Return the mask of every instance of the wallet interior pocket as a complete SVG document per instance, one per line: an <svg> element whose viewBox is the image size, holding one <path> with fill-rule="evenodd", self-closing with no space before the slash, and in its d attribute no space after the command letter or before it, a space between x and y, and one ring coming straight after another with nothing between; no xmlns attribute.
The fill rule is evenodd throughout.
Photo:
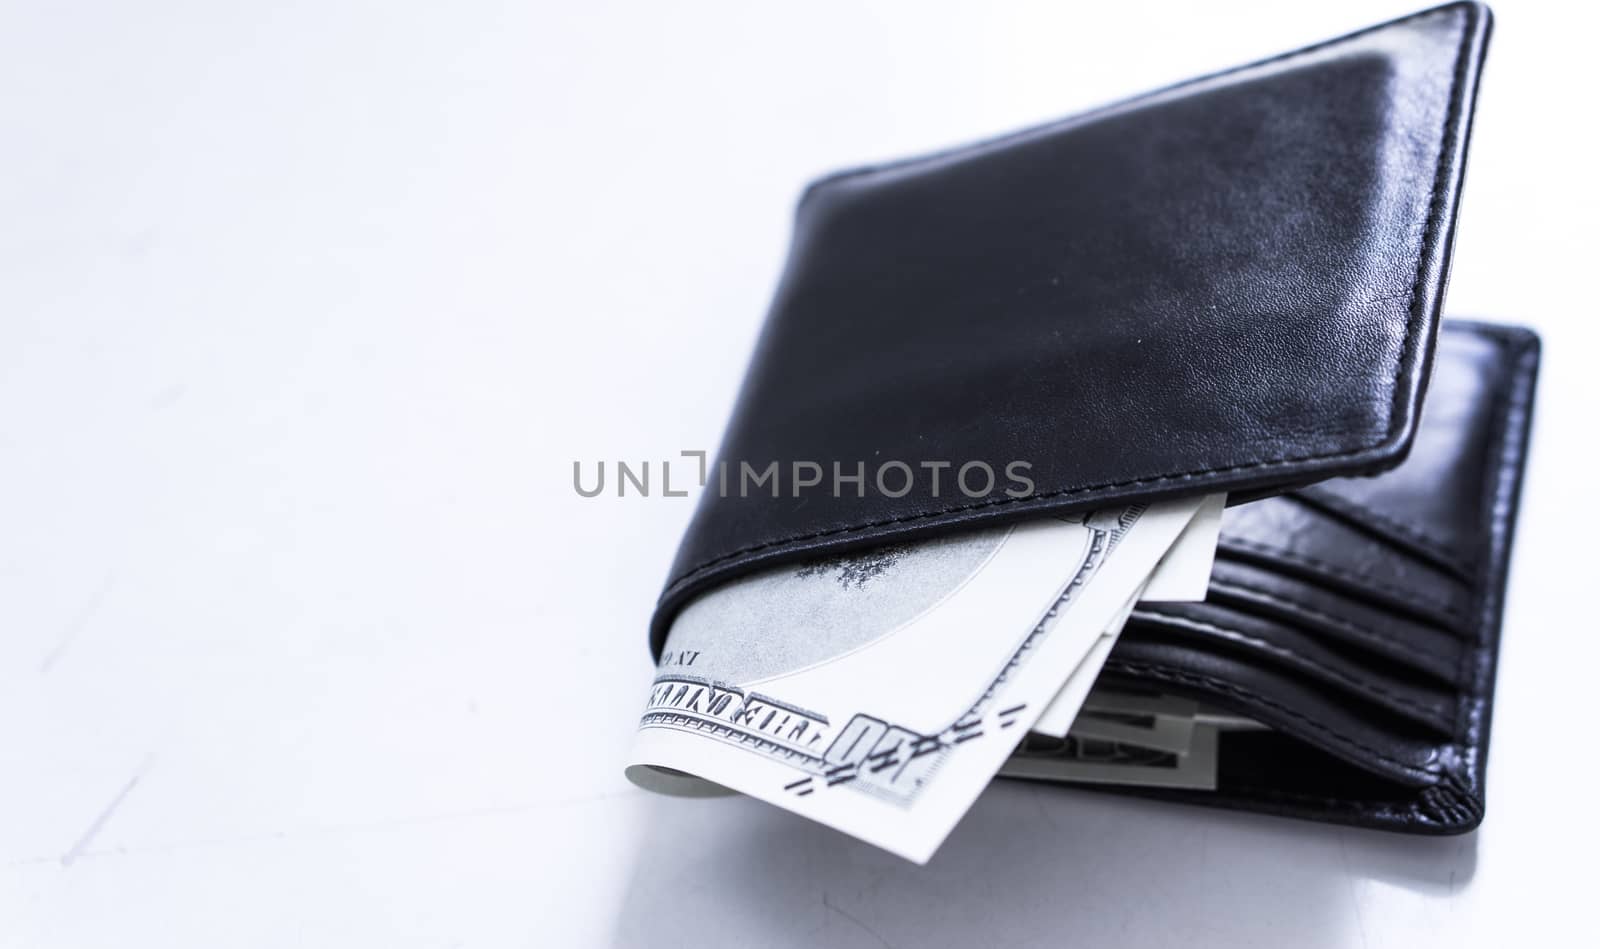
<svg viewBox="0 0 1600 949"><path fill-rule="evenodd" d="M1537 339L1516 329L1461 324L1446 326L1435 371L1437 386L1422 419L1428 453L1354 488L1337 481L1313 490L1337 500L1290 494L1229 510L1206 603L1139 605L1104 670L1109 682L1192 697L1266 724L1272 733L1225 733L1219 748L1215 792L1151 791L1162 796L1440 834L1471 829L1482 817L1488 722L1502 597L1538 357ZM1469 505L1433 503L1438 496L1476 499Z"/></svg>
<svg viewBox="0 0 1600 949"><path fill-rule="evenodd" d="M1213 570L1209 596L1211 601L1247 613L1277 620L1303 630L1338 648L1369 654L1447 687L1455 684L1467 648L1458 630L1408 611L1395 610L1343 590L1270 569L1259 564L1237 560L1224 551L1219 554Z"/></svg>
<svg viewBox="0 0 1600 949"><path fill-rule="evenodd" d="M1186 643L1257 666L1264 672L1307 682L1339 698L1345 705L1369 707L1402 724L1446 737L1454 725L1454 686L1441 686L1405 668L1362 651L1339 648L1302 627L1208 602L1197 604L1173 604L1159 610L1136 610L1130 621L1130 635Z"/></svg>

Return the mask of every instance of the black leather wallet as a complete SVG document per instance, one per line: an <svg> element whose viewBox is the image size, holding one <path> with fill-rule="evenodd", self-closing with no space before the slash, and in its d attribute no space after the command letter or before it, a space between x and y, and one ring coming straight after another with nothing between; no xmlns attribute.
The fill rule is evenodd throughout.
<svg viewBox="0 0 1600 949"><path fill-rule="evenodd" d="M1198 698L1272 726L1224 737L1216 792L1138 791L1226 806L1420 832L1465 831L1479 822L1499 620L1538 352L1531 332L1439 320L1489 11L1476 4L1452 4L1036 129L933 155L831 175L809 186L799 203L790 255L718 456L754 468L801 459L852 466L876 458L978 461L997 471L1025 458L1034 490L974 496L921 483L901 494L873 482L829 498L705 491L652 619L651 646L658 653L674 615L697 593L758 568L1006 521L1179 496L1227 492L1231 506L1207 602L1140 606L1105 669L1106 679Z"/></svg>

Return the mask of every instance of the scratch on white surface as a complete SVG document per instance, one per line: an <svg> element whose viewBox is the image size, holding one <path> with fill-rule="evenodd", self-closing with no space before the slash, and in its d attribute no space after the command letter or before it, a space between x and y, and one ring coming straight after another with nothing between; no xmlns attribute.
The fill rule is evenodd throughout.
<svg viewBox="0 0 1600 949"><path fill-rule="evenodd" d="M1353 912L1361 939L1361 946L1366 947L1369 943L1362 908L1362 903L1357 876L1352 872L1347 850L1345 833L1341 830L1337 836L1339 847L1342 868L1349 888L1353 906Z"/></svg>
<svg viewBox="0 0 1600 949"><path fill-rule="evenodd" d="M153 761L153 756L147 756L115 797L108 803L68 850L60 858L61 867L69 867L82 855L88 846L104 827L116 810L136 786Z"/></svg>
<svg viewBox="0 0 1600 949"><path fill-rule="evenodd" d="M40 674L47 674L98 611L113 586L114 574L109 574L64 629L55 645L43 659L39 668Z"/></svg>
<svg viewBox="0 0 1600 949"><path fill-rule="evenodd" d="M1461 891L1461 884L1458 878L1458 872L1460 868L1462 855L1467 849L1469 841L1467 835L1462 835L1456 839L1451 859L1451 867L1448 879L1448 896L1453 903L1459 896Z"/></svg>
<svg viewBox="0 0 1600 949"><path fill-rule="evenodd" d="M152 409L163 409L169 407L177 402L185 395L187 388L183 383L175 383L159 391L151 398L150 405Z"/></svg>
<svg viewBox="0 0 1600 949"><path fill-rule="evenodd" d="M79 859L129 856L343 836L352 834L400 830L430 824L510 816L597 804L621 798L643 798L650 793L632 787L616 791L582 795L548 801L407 815L362 822L353 822L224 837L172 841L111 849L87 849L111 814L137 783L148 767L148 763L139 769L124 788L66 854L60 857L33 857L10 861L5 866L15 868L57 861L65 865Z"/></svg>
<svg viewBox="0 0 1600 949"><path fill-rule="evenodd" d="M825 908L842 917L864 932L871 936L881 945L889 949L895 949L885 938L861 920L831 902L827 891L825 889L822 894L822 902Z"/></svg>
<svg viewBox="0 0 1600 949"><path fill-rule="evenodd" d="M1029 795L1042 821L1058 832L1062 829L1048 807L1044 804L1042 786L1037 782L1029 782Z"/></svg>

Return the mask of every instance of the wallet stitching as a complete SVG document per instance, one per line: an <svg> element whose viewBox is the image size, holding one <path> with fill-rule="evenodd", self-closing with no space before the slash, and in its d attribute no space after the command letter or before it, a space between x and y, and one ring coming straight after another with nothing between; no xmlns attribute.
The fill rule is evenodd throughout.
<svg viewBox="0 0 1600 949"><path fill-rule="evenodd" d="M1457 679L1458 691L1456 737L1465 754L1469 744L1469 703L1478 698L1471 670L1481 661L1484 649L1485 611L1491 599L1489 594L1495 557L1490 556L1479 570L1477 592L1479 625L1474 631L1474 640L1457 663ZM1494 504L1504 477L1504 458L1507 432L1512 406L1512 394L1517 382L1517 369L1514 364L1496 395L1494 414L1494 427L1490 439L1491 452L1499 451L1493 477L1486 479L1480 506L1485 524L1493 532ZM1506 349L1506 340L1490 336L1490 341L1504 353Z"/></svg>
<svg viewBox="0 0 1600 949"><path fill-rule="evenodd" d="M1472 644L1463 654L1457 666L1458 703L1455 737L1470 772L1475 755L1471 749L1470 707L1482 699L1471 672L1483 660L1485 631L1492 618L1486 614L1492 603L1490 591L1496 556L1490 555L1480 569L1477 591L1479 609L1478 624ZM1519 366L1514 363L1496 397L1494 428L1488 445L1500 453L1493 477L1487 480L1480 506L1489 531L1494 531L1495 501L1499 495L1506 471L1507 432L1513 407L1512 396L1520 377ZM1486 337L1505 353L1508 341L1489 333Z"/></svg>
<svg viewBox="0 0 1600 949"><path fill-rule="evenodd" d="M1325 735L1335 743L1362 751L1378 760L1408 772L1437 778L1438 768L1437 764L1419 765L1401 760L1378 748L1335 730L1329 726L1295 709L1246 687L1215 677L1156 664L1113 659L1107 662L1106 666L1134 675L1147 675L1153 678L1215 689L1236 695L1272 709L1297 720Z"/></svg>
<svg viewBox="0 0 1600 949"><path fill-rule="evenodd" d="M1283 561L1311 568L1335 577L1383 591L1401 602L1421 610L1437 611L1457 621L1466 619L1460 608L1441 600L1437 600L1394 585L1365 573L1348 570L1324 560L1248 539L1225 536L1220 543L1224 546L1235 546L1267 555Z"/></svg>
<svg viewBox="0 0 1600 949"><path fill-rule="evenodd" d="M1407 366L1418 332L1420 289L1430 251L1441 230L1440 191L1450 166L1451 127L1459 118L1469 46L1474 34L1475 11L1469 3L1426 11L1284 54L1189 81L1107 108L1116 109L1197 84L1285 61L1348 42L1372 32L1447 13L1463 13L1444 128L1439 139L1434 182L1429 197L1406 327L1406 334L1394 369L1393 394L1385 435L1373 443L1346 450L1248 462L1072 488L1059 489L1018 498L1005 497L800 534L749 545L702 561L670 581L657 602L664 601L692 579L715 565L760 550L806 540L853 533L894 524L940 517L953 513L1010 503L1027 503L1111 489L1160 484L1240 471L1276 467L1311 461L1350 458L1376 450L1394 437L1403 415L1395 410L1402 405ZM967 149L978 149L1015 137L1005 137L899 163L846 172L815 182L802 198L802 204L822 185L866 174L936 160ZM1098 110L1067 121L1080 121L1105 110ZM1037 129L1014 134L1023 136Z"/></svg>
<svg viewBox="0 0 1600 949"><path fill-rule="evenodd" d="M1411 818L1439 824L1414 801L1399 801L1375 798L1338 798L1307 792L1287 791L1229 779L1227 784L1213 791L1201 791L1128 785L1124 786L1080 784L1071 786L1087 791L1129 794L1159 800L1171 800L1225 807L1236 804L1249 804L1261 801L1291 805L1318 805L1327 810L1343 812L1358 817L1385 819ZM1265 811L1268 815L1281 816L1272 811ZM1043 780L1023 778L1019 780Z"/></svg>
<svg viewBox="0 0 1600 949"><path fill-rule="evenodd" d="M1218 580L1213 578L1211 588L1225 590L1230 587L1251 593L1269 601L1332 623L1342 629L1372 643L1378 643L1390 647L1416 658L1430 660L1446 667L1459 664L1459 659L1428 650L1402 639L1384 634L1333 613L1325 611L1304 602L1280 595L1250 584L1232 580Z"/></svg>
<svg viewBox="0 0 1600 949"><path fill-rule="evenodd" d="M1422 286L1428 261L1433 254L1443 233L1441 199L1449 169L1451 156L1462 142L1454 140L1465 137L1451 134L1460 121L1466 70L1469 61L1468 50L1473 37L1474 11L1468 6L1461 28L1452 73L1450 94L1443 125L1440 133L1434 180L1431 186L1424 223L1425 227L1419 247L1415 275L1408 304L1407 328L1395 371L1396 375L1391 404L1390 436L1395 430L1394 418L1403 408L1404 389L1400 382L1417 341L1422 313ZM1435 308L1441 303L1436 299Z"/></svg>
<svg viewBox="0 0 1600 949"><path fill-rule="evenodd" d="M1412 712L1428 724L1448 733L1457 732L1456 723L1438 709L1429 707L1375 682L1365 682L1338 668L1290 647L1271 642L1238 629L1217 623L1138 610L1132 616L1146 622L1171 625L1199 632L1211 632L1225 635L1263 650L1296 660L1322 672L1356 692L1364 694L1382 703L1389 703Z"/></svg>
<svg viewBox="0 0 1600 949"><path fill-rule="evenodd" d="M1472 673L1489 657L1494 644L1488 641L1499 611L1503 606L1504 552L1509 540L1508 523L1522 457L1532 393L1531 377L1537 348L1524 339L1515 349L1513 365L1503 393L1494 445L1498 445L1499 457L1495 475L1485 492L1484 503L1492 548L1481 569L1477 643L1463 655L1458 671L1460 688L1457 716L1457 738L1466 772L1457 774L1470 794L1480 795L1482 757L1478 748L1488 735L1475 735L1471 712L1482 707L1488 684ZM1505 348L1514 340L1487 328L1480 328L1480 333ZM1519 424L1518 438L1510 437L1513 419ZM1496 583L1496 573L1503 574Z"/></svg>

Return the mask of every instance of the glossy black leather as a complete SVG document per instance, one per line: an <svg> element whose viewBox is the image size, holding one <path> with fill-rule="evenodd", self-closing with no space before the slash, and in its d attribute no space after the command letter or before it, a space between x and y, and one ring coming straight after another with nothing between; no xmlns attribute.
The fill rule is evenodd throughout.
<svg viewBox="0 0 1600 949"><path fill-rule="evenodd" d="M870 485L862 498L725 497L706 491L681 545L652 625L657 649L675 612L695 593L753 568L1000 520L1099 507L1118 500L1225 491L1237 497L1395 465L1410 447L1436 331L1478 74L1490 22L1485 7L1457 3L996 141L824 178L801 200L788 262L718 455L731 464L868 462L1031 463L1035 490L1028 498L933 496L926 482L906 497L887 497Z"/></svg>
<svg viewBox="0 0 1600 949"><path fill-rule="evenodd" d="M1221 805L1425 832L1464 831L1480 819L1495 645L1538 349L1529 332L1465 324L1437 330L1476 84L1490 25L1487 8L1454 4L1038 129L938 155L835 175L811 186L799 205L791 254L718 456L727 463L987 462L1031 461L1035 490L1029 498L932 496L924 484L897 498L867 486L863 497L703 494L651 623L657 653L675 614L696 593L760 567L995 522L1140 500L1227 491L1230 508L1207 603L1139 608L1107 666L1107 676L1197 696L1270 724L1274 732L1225 735L1217 793L1143 792Z"/></svg>
<svg viewBox="0 0 1600 949"><path fill-rule="evenodd" d="M1277 735L1224 735L1217 792L1160 792L1160 796L1419 832L1456 833L1476 826L1483 813L1485 760L1503 596L1539 353L1537 337L1517 328L1446 322L1415 449L1406 463L1379 477L1342 479L1229 509L1207 603L1139 605L1107 664L1105 676L1202 698L1271 725Z"/></svg>

